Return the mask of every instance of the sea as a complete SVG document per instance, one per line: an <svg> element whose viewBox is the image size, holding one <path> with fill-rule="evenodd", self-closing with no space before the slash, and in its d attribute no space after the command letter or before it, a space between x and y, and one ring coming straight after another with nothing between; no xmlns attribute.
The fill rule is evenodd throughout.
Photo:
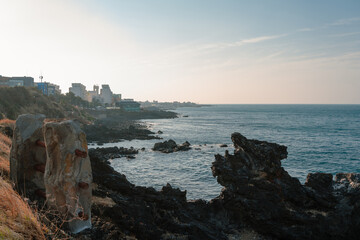
<svg viewBox="0 0 360 240"><path fill-rule="evenodd" d="M142 120L158 136L163 140L135 140L116 143L109 143L100 147L107 147L114 146L123 147L146 148L138 153L135 159L120 158L110 160L113 167L119 172L126 175L128 180L137 185L151 187L159 190L168 183L173 187L187 191L187 199L199 199L210 200L218 196L222 188L212 175L211 166L216 154L224 155L225 150L229 150L230 154L234 150L231 140L231 133L238 132L248 138L278 143L288 147L288 158L281 161L282 165L289 174L304 183L308 173L323 172L334 174L341 172L353 172L360 173L360 105L209 105L211 106L180 108L174 110L179 114L179 118L171 119ZM167 154L150 150L156 142L169 140L170 138L180 144L186 141L190 142L192 149L188 151L171 153ZM228 147L221 147L224 143ZM163 134L158 134L159 129Z"/></svg>

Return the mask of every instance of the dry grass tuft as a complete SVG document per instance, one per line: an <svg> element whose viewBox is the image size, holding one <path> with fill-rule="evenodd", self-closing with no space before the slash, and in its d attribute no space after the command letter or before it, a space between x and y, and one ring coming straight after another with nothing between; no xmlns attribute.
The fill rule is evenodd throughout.
<svg viewBox="0 0 360 240"><path fill-rule="evenodd" d="M2 133L0 133L0 151L2 151L6 153L9 153L11 148L12 141L9 137Z"/></svg>
<svg viewBox="0 0 360 240"><path fill-rule="evenodd" d="M0 134L0 176L7 176L8 178L10 171L10 165L9 160L11 145L12 142L10 138L5 135L1 133Z"/></svg>
<svg viewBox="0 0 360 240"><path fill-rule="evenodd" d="M11 185L0 178L0 239L46 239L42 231L42 227L37 218L36 218L28 204L24 202L22 198L12 189Z"/></svg>
<svg viewBox="0 0 360 240"><path fill-rule="evenodd" d="M7 119L1 119L0 121L0 125L4 126L8 126L13 128L15 124L15 120Z"/></svg>
<svg viewBox="0 0 360 240"><path fill-rule="evenodd" d="M0 155L0 176L7 177L11 176L10 175L10 167L9 160L3 156Z"/></svg>

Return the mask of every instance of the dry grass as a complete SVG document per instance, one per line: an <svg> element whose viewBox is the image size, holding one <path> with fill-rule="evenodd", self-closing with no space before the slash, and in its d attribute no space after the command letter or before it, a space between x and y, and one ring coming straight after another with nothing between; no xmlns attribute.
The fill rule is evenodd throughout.
<svg viewBox="0 0 360 240"><path fill-rule="evenodd" d="M45 239L43 232L42 233L41 225L29 206L13 189L11 185L2 178L4 177L8 177L10 172L9 159L12 140L4 134L0 133L0 239ZM13 127L14 121L6 119L0 120L0 125Z"/></svg>
<svg viewBox="0 0 360 240"><path fill-rule="evenodd" d="M9 160L6 158L0 155L0 176L7 177L9 177L10 173L10 167Z"/></svg>
<svg viewBox="0 0 360 240"><path fill-rule="evenodd" d="M42 229L41 225L29 206L23 200L13 189L10 184L6 182L0 177L0 239L45 239Z"/></svg>
<svg viewBox="0 0 360 240"><path fill-rule="evenodd" d="M9 160L11 145L12 142L10 138L5 135L1 133L0 134L0 176L4 176L8 177L10 172L10 165Z"/></svg>
<svg viewBox="0 0 360 240"><path fill-rule="evenodd" d="M8 126L13 128L15 123L15 120L7 119L1 119L0 121L0 125L4 126Z"/></svg>

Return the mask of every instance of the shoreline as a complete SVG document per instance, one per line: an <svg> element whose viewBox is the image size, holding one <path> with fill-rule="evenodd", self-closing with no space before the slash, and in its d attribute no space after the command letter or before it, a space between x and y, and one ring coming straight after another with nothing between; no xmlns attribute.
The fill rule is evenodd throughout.
<svg viewBox="0 0 360 240"><path fill-rule="evenodd" d="M159 192L151 187L136 186L128 181L126 176L114 170L111 166L103 149L90 149L89 153L94 173L94 182L97 187L94 191L94 195L97 199L94 204L94 219L99 220L99 216L105 217L114 230L110 233L104 228L97 229L99 222L95 221L94 228L84 233L92 235L97 231L106 231L101 234L121 234L128 231L134 233L138 239L171 239L178 237L191 237L197 239L225 239L244 236L248 234L255 239L305 239L310 236L320 239L347 239L357 233L358 225L350 225L355 219L351 221L343 201L348 199L355 203L359 200L360 186L360 174L337 174L334 181L332 175L319 173L309 174L308 179L304 185L300 183L298 179L291 177L281 166L280 160L287 157L286 147L273 143L248 139L235 132L232 137L236 149L232 155L226 150L224 156L216 155L215 160L212 164L212 172L224 189L219 192L219 196L207 201L201 199L187 200L186 196L187 192L176 189L167 183ZM327 233L320 230L328 227L337 219L349 224L340 226L332 225ZM360 210L360 206L356 204L351 207L353 213ZM343 195L347 188L352 188L352 193L348 195ZM130 219L123 219L123 214L134 217L134 221ZM105 197L108 201L107 205L98 201ZM319 215L314 209L325 213ZM342 232L344 227L348 229L346 233ZM295 210L296 214L290 212ZM266 161L261 160L265 157Z"/></svg>
<svg viewBox="0 0 360 240"><path fill-rule="evenodd" d="M301 184L298 179L290 176L280 162L287 157L287 147L279 144L264 141L248 139L239 133L234 133L230 136L235 149L233 154L226 150L224 155L217 154L211 166L211 173L223 187L218 196L207 202L201 199L187 200L187 191L182 191L167 184L158 191L151 187L137 186L127 180L126 176L116 171L110 166L108 154L132 155L137 153L137 149L91 149L87 150L92 170L92 204L91 213L92 227L77 234L72 234L61 230L57 236L72 239L184 239L240 239L246 238L263 240L278 239L309 239L309 237L319 239L354 239L358 236L360 228L360 173L337 173L334 180L332 174L320 173L309 173L305 184ZM38 201L33 199L25 199L32 206L41 208Z"/></svg>
<svg viewBox="0 0 360 240"><path fill-rule="evenodd" d="M101 144L115 142L120 142L124 140L132 140L137 139L142 140L157 139L161 139L160 137L154 136L154 132L150 131L148 126L140 120L155 119L177 118L179 114L169 111L152 111L130 112L126 112L115 110L108 110L104 111L87 112L94 117L97 117L93 124L87 125L83 124L83 129L87 136L88 143L94 143Z"/></svg>

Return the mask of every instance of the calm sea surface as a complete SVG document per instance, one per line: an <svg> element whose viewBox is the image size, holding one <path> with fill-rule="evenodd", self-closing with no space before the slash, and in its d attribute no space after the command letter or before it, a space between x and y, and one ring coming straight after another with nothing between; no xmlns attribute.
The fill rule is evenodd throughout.
<svg viewBox="0 0 360 240"><path fill-rule="evenodd" d="M160 135L164 140L172 139L179 143L189 141L194 149L186 152L179 152L168 154L153 152L151 149L157 140L137 140L108 144L102 147L117 146L141 148L146 147L145 151L139 153L135 159L128 160L124 158L111 160L112 166L118 171L126 175L129 180L136 185L151 186L158 190L167 183L186 191L188 199L194 199L201 198L209 200L217 196L222 188L212 176L210 167L214 159L214 154L224 154L225 150L234 151L230 137L232 132L239 132L248 138L274 142L288 146L288 158L282 161L284 169L304 183L308 172L326 172L334 174L338 172L360 172L360 105L214 105L209 107L193 108L180 108L175 111L181 115L176 119L165 119L145 121L154 132L160 130L164 133ZM220 144L229 144L228 148L221 148Z"/></svg>

